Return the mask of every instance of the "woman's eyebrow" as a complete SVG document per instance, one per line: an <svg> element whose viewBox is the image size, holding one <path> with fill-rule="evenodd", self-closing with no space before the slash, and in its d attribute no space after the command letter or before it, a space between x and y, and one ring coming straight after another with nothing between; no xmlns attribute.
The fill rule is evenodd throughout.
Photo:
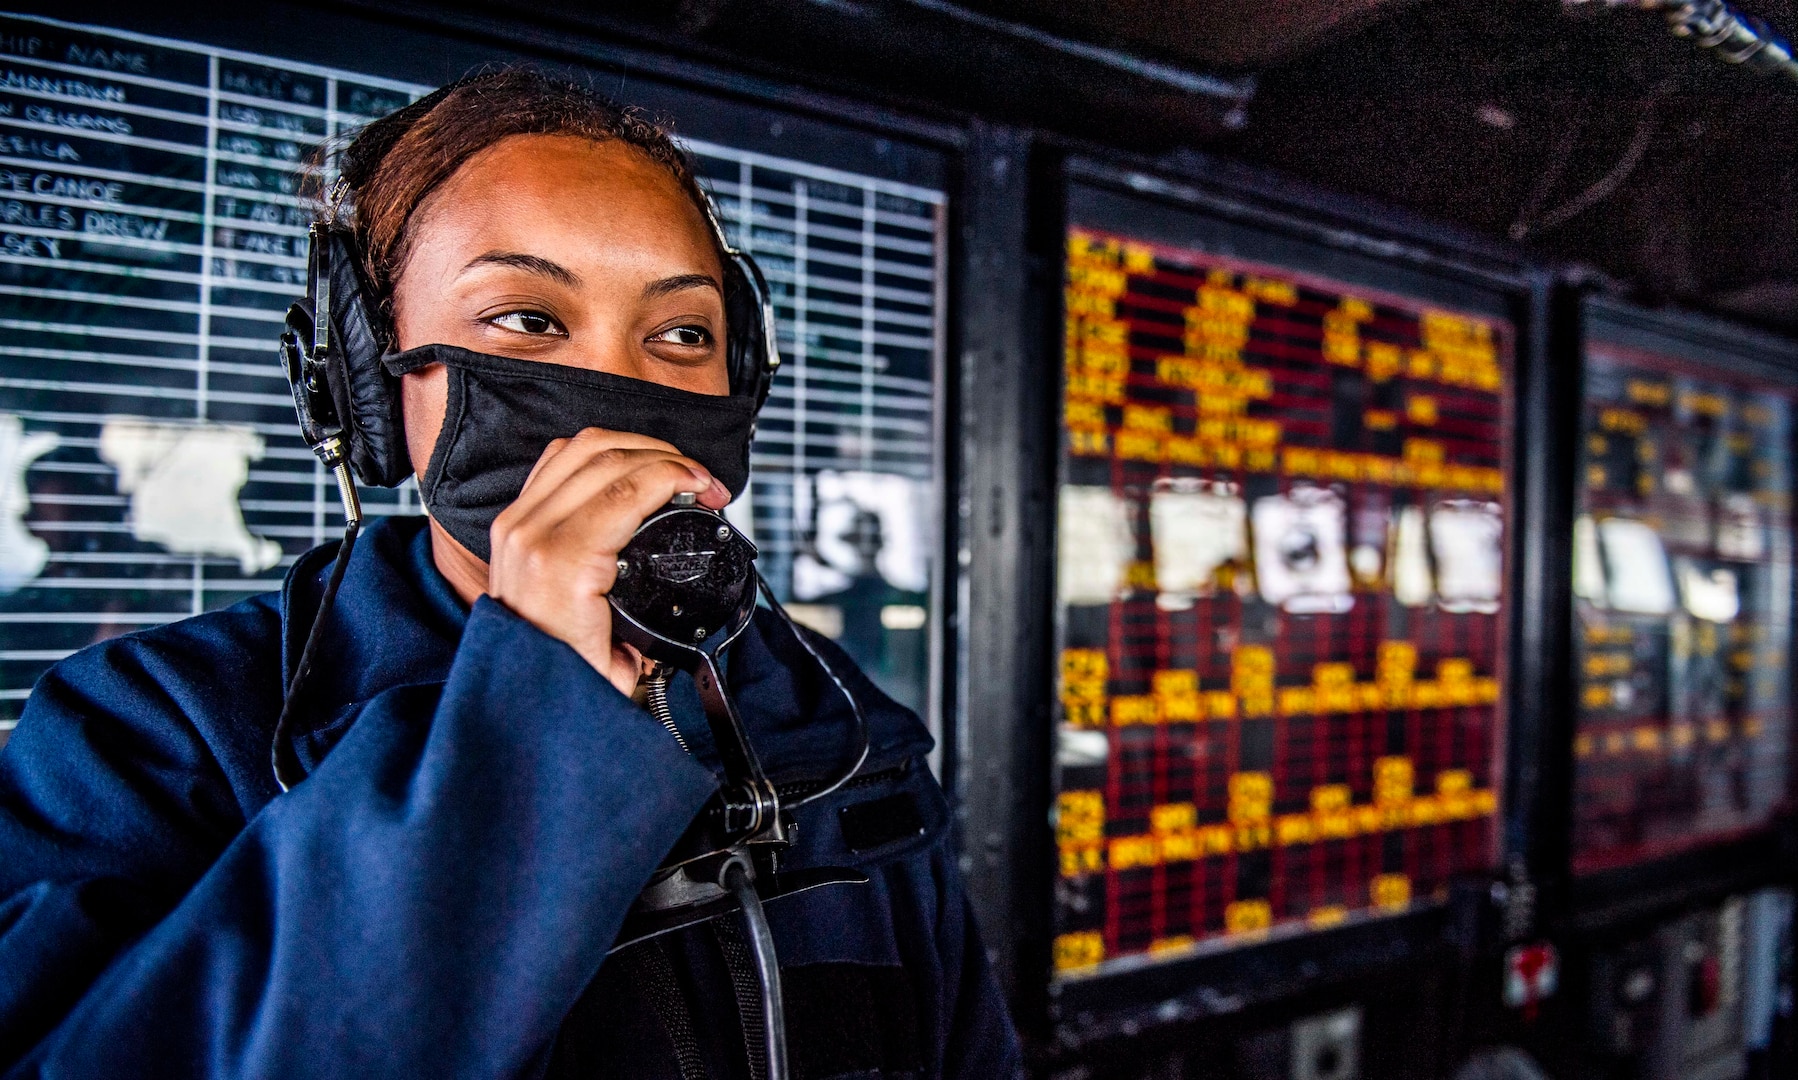
<svg viewBox="0 0 1798 1080"><path fill-rule="evenodd" d="M644 287L642 294L643 300L653 300L676 292L699 287L709 288L722 294L723 290L716 279L706 274L694 273L667 277L651 282Z"/></svg>
<svg viewBox="0 0 1798 1080"><path fill-rule="evenodd" d="M478 265L489 264L511 267L546 277L566 287L576 287L581 283L578 275L554 261L538 256L520 252L490 251L474 258L464 268L464 272Z"/></svg>

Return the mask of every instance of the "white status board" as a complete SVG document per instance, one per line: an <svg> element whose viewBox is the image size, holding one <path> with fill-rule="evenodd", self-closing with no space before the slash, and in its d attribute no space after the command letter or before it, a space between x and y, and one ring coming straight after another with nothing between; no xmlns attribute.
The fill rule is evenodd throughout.
<svg viewBox="0 0 1798 1080"><path fill-rule="evenodd" d="M318 146L410 101L431 87L352 71L108 29L0 13L0 739L16 720L36 678L55 661L92 642L198 613L274 588L298 554L340 533L335 492L299 438L273 346L287 305L302 291L309 203L301 185ZM734 238L759 256L773 285L786 366L762 417L751 492L732 513L751 529L775 586L845 642L897 697L921 708L929 662L922 643L935 559L936 405L944 203L941 191L691 139L687 142ZM364 494L372 514L420 512L412 485Z"/></svg>

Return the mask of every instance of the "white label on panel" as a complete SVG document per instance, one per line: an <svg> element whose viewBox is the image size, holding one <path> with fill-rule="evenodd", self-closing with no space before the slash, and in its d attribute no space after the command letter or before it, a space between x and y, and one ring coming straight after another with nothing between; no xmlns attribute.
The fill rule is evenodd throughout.
<svg viewBox="0 0 1798 1080"><path fill-rule="evenodd" d="M1500 508L1496 503L1458 500L1440 504L1432 510L1430 521L1431 544L1437 567L1437 590L1443 609L1452 612L1494 613L1498 610L1503 584L1503 523Z"/></svg>
<svg viewBox="0 0 1798 1080"><path fill-rule="evenodd" d="M1616 610L1635 614L1666 615L1671 613L1675 604L1674 590L1667 558L1660 536L1652 527L1640 521L1615 517L1602 519L1597 525L1606 566L1610 604Z"/></svg>
<svg viewBox="0 0 1798 1080"><path fill-rule="evenodd" d="M1693 617L1715 623L1728 623L1736 619L1740 606L1737 575L1732 569L1719 567L1706 570L1690 559L1679 559L1675 564L1683 606Z"/></svg>
<svg viewBox="0 0 1798 1080"><path fill-rule="evenodd" d="M1411 607L1420 607L1429 603L1435 593L1428 553L1424 513L1421 507L1409 506L1399 510L1393 534L1392 578L1394 597L1402 604Z"/></svg>
<svg viewBox="0 0 1798 1080"><path fill-rule="evenodd" d="M1150 497L1149 514L1156 582L1163 599L1173 601L1163 607L1190 607L1192 597L1211 592L1219 567L1247 558L1246 505L1230 485L1219 485L1201 491L1176 488L1154 491Z"/></svg>
<svg viewBox="0 0 1798 1080"><path fill-rule="evenodd" d="M1719 511L1716 544L1717 554L1723 558L1747 561L1759 561L1765 556L1766 548L1761 513L1751 493L1737 492L1726 496Z"/></svg>
<svg viewBox="0 0 1798 1080"><path fill-rule="evenodd" d="M1345 508L1342 498L1326 488L1298 487L1286 495L1265 497L1255 501L1252 514L1257 581L1263 599L1294 613L1346 612L1353 604L1345 546Z"/></svg>
<svg viewBox="0 0 1798 1080"><path fill-rule="evenodd" d="M1061 487L1058 519L1058 596L1061 603L1069 605L1109 604L1123 590L1127 568L1135 556L1135 542L1129 519L1129 505L1106 487L1071 485Z"/></svg>
<svg viewBox="0 0 1798 1080"><path fill-rule="evenodd" d="M1573 571L1575 595L1601 607L1608 606L1609 599L1602 556L1600 550L1596 525L1590 515L1580 515L1574 524Z"/></svg>

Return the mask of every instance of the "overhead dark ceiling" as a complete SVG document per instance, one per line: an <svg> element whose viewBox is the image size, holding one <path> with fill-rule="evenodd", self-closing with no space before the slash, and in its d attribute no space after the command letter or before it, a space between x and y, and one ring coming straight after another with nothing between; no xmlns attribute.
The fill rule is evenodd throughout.
<svg viewBox="0 0 1798 1080"><path fill-rule="evenodd" d="M1289 57L1331 36L1362 27L1380 15L1408 5L1418 0L973 0L970 7L1082 39L1160 59L1208 68L1251 69Z"/></svg>
<svg viewBox="0 0 1798 1080"><path fill-rule="evenodd" d="M1149 154L1202 153L1264 166L1314 185L1396 205L1500 239L1509 237L1545 261L1590 266L1642 299L1706 308L1798 330L1798 83L1737 68L1669 33L1663 18L1632 6L1540 0L845 0L615 0L583 9L561 0L510 0L504 10L608 28L680 53L721 58L784 82L845 93L927 113L1028 125ZM1798 0L1732 0L1789 35L1798 32Z"/></svg>
<svg viewBox="0 0 1798 1080"><path fill-rule="evenodd" d="M1593 265L1648 300L1671 300L1798 328L1798 83L1734 67L1669 33L1662 18L1637 10L1565 10L1558 2L1439 0L1406 7L1357 32L1336 37L1262 68L1246 126L1216 149L1335 188L1368 194L1496 236L1511 235L1547 259ZM1792 0L1741 0L1741 5L1783 27L1798 26Z"/></svg>

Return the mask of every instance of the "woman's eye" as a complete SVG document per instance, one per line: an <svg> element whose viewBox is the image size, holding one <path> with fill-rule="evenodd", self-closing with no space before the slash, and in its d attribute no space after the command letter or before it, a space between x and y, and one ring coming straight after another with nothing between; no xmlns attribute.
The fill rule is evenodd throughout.
<svg viewBox="0 0 1798 1080"><path fill-rule="evenodd" d="M703 347L709 345L712 340L710 332L701 327L691 325L674 327L654 335L650 340L690 347Z"/></svg>
<svg viewBox="0 0 1798 1080"><path fill-rule="evenodd" d="M544 313L532 311L507 312L489 320L495 326L516 332L537 336L548 335L564 336L565 332L554 319Z"/></svg>

